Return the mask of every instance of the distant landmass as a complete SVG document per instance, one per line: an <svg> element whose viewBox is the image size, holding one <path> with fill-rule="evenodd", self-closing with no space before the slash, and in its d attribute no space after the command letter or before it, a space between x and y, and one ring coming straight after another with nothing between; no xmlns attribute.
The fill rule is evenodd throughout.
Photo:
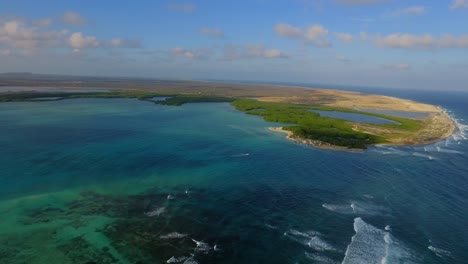
<svg viewBox="0 0 468 264"><path fill-rule="evenodd" d="M0 92L0 102L19 101L58 100L78 98L134 98L158 104L175 105L202 102L229 102L239 110L249 114L261 116L268 121L291 124L274 130L287 133L289 139L319 148L345 150L361 150L370 145L382 144L399 145L412 145L433 143L451 136L455 129L455 124L443 110L436 106L393 97L327 89L261 84L251 84L174 80L166 80L125 78L69 76L63 75L45 75L22 72L0 74L0 86L4 87ZM384 119L394 122L390 124L375 124L363 121L359 122L335 117L328 117L315 111L324 111L365 115ZM418 118L394 115L395 111L407 113L426 113ZM29 87L29 90L16 91L10 87ZM151 98L163 96L168 99L155 101Z"/></svg>

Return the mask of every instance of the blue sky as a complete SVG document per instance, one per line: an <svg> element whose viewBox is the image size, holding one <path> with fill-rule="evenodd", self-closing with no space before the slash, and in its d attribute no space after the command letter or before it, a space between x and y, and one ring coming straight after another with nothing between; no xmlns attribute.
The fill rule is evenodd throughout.
<svg viewBox="0 0 468 264"><path fill-rule="evenodd" d="M193 1L0 1L0 72L24 71L59 74L116 76L132 76L156 78L246 80L374 86L431 89L468 89L468 0L266 0L232 1L217 0Z"/></svg>

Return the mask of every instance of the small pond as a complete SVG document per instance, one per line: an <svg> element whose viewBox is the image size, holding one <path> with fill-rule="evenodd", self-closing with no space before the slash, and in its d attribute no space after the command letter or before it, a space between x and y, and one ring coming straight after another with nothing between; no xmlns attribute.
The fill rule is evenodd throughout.
<svg viewBox="0 0 468 264"><path fill-rule="evenodd" d="M430 113L428 112L411 112L407 111L387 110L374 109L362 108L354 108L355 110L367 112L372 113L382 114L391 116L407 118L419 119L427 117Z"/></svg>
<svg viewBox="0 0 468 264"><path fill-rule="evenodd" d="M400 123L394 121L378 117L371 116L360 114L343 112L331 111L311 110L311 111L319 114L324 117L328 117L347 120L356 122L374 124L398 124Z"/></svg>

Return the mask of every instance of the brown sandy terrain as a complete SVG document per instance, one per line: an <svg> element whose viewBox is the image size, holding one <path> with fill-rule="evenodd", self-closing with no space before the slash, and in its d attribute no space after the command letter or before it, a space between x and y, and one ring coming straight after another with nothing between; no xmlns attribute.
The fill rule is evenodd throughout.
<svg viewBox="0 0 468 264"><path fill-rule="evenodd" d="M237 97L242 98L254 98L260 101L332 106L336 107L385 110L392 110L431 113L422 120L424 124L422 129L413 132L399 129L351 122L355 129L368 133L383 136L392 144L398 145L407 144L427 144L442 140L452 135L455 129L455 124L445 112L436 106L393 97L355 92L299 87L267 85L193 81L159 80L123 78L112 78L32 75L24 78L15 76L0 76L0 92L5 91L1 86L18 86L33 87L39 91L42 87L57 87L65 90L69 88L73 89L86 88L104 88L114 91L141 91L165 94L182 94ZM313 141L310 145L318 147L328 148Z"/></svg>

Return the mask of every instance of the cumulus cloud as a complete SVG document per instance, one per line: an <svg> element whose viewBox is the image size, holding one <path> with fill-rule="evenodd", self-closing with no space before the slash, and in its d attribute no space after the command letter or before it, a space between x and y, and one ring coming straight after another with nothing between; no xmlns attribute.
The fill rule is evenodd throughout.
<svg viewBox="0 0 468 264"><path fill-rule="evenodd" d="M275 25L274 29L275 33L279 35L279 36L291 38L302 38L303 36L302 30L296 27L292 26L288 24L282 23L278 23L280 24Z"/></svg>
<svg viewBox="0 0 468 264"><path fill-rule="evenodd" d="M193 49L187 49L179 47L177 47L171 49L171 54L175 57L188 59L201 60L208 59L212 56L214 52L212 48L204 47Z"/></svg>
<svg viewBox="0 0 468 264"><path fill-rule="evenodd" d="M223 46L225 48L221 50L216 47L203 47L191 49L184 48L180 47L173 48L169 51L173 57L191 60L219 59L232 61L235 60L245 59L262 58L266 59L281 58L287 58L288 56L286 53L280 50L272 48L268 48L263 45L258 44L256 45L238 45L231 44Z"/></svg>
<svg viewBox="0 0 468 264"><path fill-rule="evenodd" d="M113 39L112 39L106 43L105 43L107 47L120 48L140 48L142 45L140 40L127 39L123 38L115 38Z"/></svg>
<svg viewBox="0 0 468 264"><path fill-rule="evenodd" d="M204 27L206 28L201 28L199 32L204 35L216 37L222 37L224 36L224 32L221 30L220 29L208 28Z"/></svg>
<svg viewBox="0 0 468 264"><path fill-rule="evenodd" d="M50 27L52 23L52 19L50 18L46 18L39 20L34 23L35 26L43 28L48 27Z"/></svg>
<svg viewBox="0 0 468 264"><path fill-rule="evenodd" d="M346 33L341 33L335 32L334 34L337 39L345 43L352 43L354 40L354 36L352 34Z"/></svg>
<svg viewBox="0 0 468 264"><path fill-rule="evenodd" d="M436 37L430 34L416 35L411 34L397 33L384 36L380 35L370 35L364 32L361 32L360 35L363 40L371 43L379 47L386 48L398 48L402 49L425 48L468 48L468 34L456 36L449 34L442 35L441 37Z"/></svg>
<svg viewBox="0 0 468 264"><path fill-rule="evenodd" d="M458 36L454 36L450 34L446 34L444 35L438 39L437 44L437 45L441 47L456 48L468 48L468 34Z"/></svg>
<svg viewBox="0 0 468 264"><path fill-rule="evenodd" d="M385 2L389 1L387 0L335 0L339 3L353 5L360 5L373 4Z"/></svg>
<svg viewBox="0 0 468 264"><path fill-rule="evenodd" d="M433 46L435 41L433 36L429 34L422 35L418 35L406 34L397 33L385 36L379 36L381 35L376 36L374 41L376 45L381 47L402 48L425 47L429 47Z"/></svg>
<svg viewBox="0 0 468 264"><path fill-rule="evenodd" d="M191 13L195 11L195 7L193 4L189 3L169 3L167 6L168 9L173 11L185 13Z"/></svg>
<svg viewBox="0 0 468 264"><path fill-rule="evenodd" d="M328 36L329 32L326 28L319 24L315 24L310 26L304 30L301 29L288 24L282 23L278 23L280 24L275 25L273 29L276 34L282 37L290 38L294 39L298 39L302 41L306 44L315 46L320 47L326 47L331 46Z"/></svg>
<svg viewBox="0 0 468 264"><path fill-rule="evenodd" d="M449 8L452 10L458 9L461 8L468 8L468 0L453 0L453 1Z"/></svg>
<svg viewBox="0 0 468 264"><path fill-rule="evenodd" d="M20 20L8 20L0 24L0 46L5 46L11 48L34 49L34 48L49 47L59 46L63 42L63 38L69 33L65 30L60 31L50 30L42 30L35 27L29 26Z"/></svg>
<svg viewBox="0 0 468 264"><path fill-rule="evenodd" d="M100 43L95 36L85 36L80 32L74 32L69 38L68 42L70 46L70 47L74 49L74 51L79 51L83 49L97 47L101 44Z"/></svg>
<svg viewBox="0 0 468 264"><path fill-rule="evenodd" d="M87 24L87 20L78 13L69 11L63 14L61 18L62 18L63 22L64 22L67 24L75 26L82 26Z"/></svg>
<svg viewBox="0 0 468 264"><path fill-rule="evenodd" d="M401 71L403 70L407 70L411 68L412 67L408 64L403 64L404 63L400 64L385 64L382 66L384 69L395 70Z"/></svg>
<svg viewBox="0 0 468 264"><path fill-rule="evenodd" d="M420 16L425 14L426 13L426 9L425 6L412 6L405 8L396 10L391 14L395 16L406 15L418 15Z"/></svg>
<svg viewBox="0 0 468 264"><path fill-rule="evenodd" d="M286 58L287 56L286 54L281 51L277 49L268 49L264 47L266 46L260 45L246 45L245 48L245 53L247 57L251 57L271 58Z"/></svg>
<svg viewBox="0 0 468 264"><path fill-rule="evenodd" d="M286 58L289 56L286 53L277 49L271 49L267 48L263 45L225 45L223 52L223 59L226 60L250 59L253 58L263 58L267 59L278 58Z"/></svg>

